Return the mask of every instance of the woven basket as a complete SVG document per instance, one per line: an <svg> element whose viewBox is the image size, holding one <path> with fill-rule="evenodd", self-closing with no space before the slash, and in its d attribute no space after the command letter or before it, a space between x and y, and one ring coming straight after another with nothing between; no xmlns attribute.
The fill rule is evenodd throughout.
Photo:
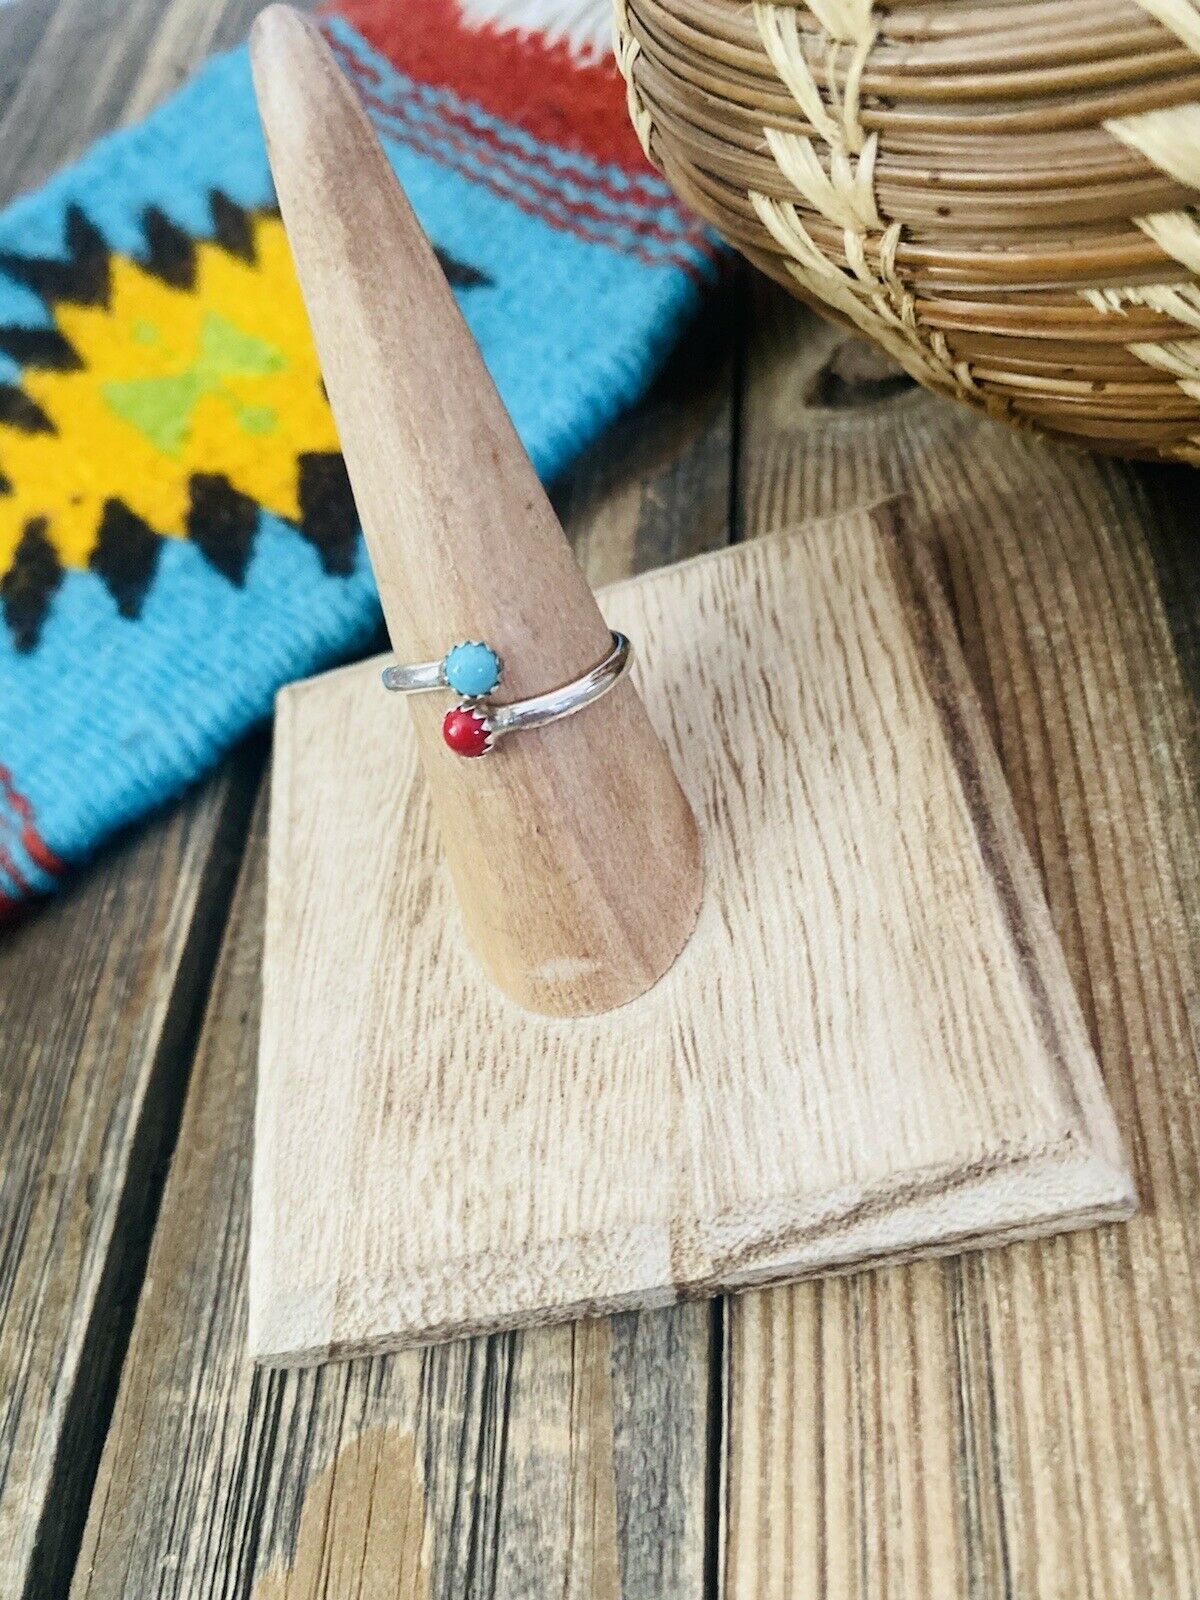
<svg viewBox="0 0 1200 1600"><path fill-rule="evenodd" d="M678 193L752 261L798 294L874 338L919 381L1017 423L1106 451L1200 463L1200 219L1192 209L1200 200L1200 7L1195 0L914 0L810 0L808 5L702 0L617 0L617 51L643 148Z"/></svg>

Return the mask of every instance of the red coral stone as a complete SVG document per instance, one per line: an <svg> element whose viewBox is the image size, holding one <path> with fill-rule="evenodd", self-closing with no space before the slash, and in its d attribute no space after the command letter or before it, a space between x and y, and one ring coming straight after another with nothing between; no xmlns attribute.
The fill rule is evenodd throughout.
<svg viewBox="0 0 1200 1600"><path fill-rule="evenodd" d="M476 711L469 707L457 706L446 713L442 726L443 737L447 746L458 755L469 757L482 756L486 751L489 737L485 719Z"/></svg>

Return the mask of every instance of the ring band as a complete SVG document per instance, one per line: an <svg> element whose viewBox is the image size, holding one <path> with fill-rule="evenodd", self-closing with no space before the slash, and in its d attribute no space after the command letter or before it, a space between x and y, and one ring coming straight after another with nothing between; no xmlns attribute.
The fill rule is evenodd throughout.
<svg viewBox="0 0 1200 1600"><path fill-rule="evenodd" d="M498 739L514 732L539 728L581 710L606 694L628 670L632 653L629 638L613 630L610 650L603 659L580 677L560 687L520 701L496 706L488 699L503 676L500 658L484 643L470 640L455 646L440 661L385 668L382 677L385 688L410 694L441 688L455 689L463 698L444 716L442 730L445 743L460 756L475 757L489 753Z"/></svg>

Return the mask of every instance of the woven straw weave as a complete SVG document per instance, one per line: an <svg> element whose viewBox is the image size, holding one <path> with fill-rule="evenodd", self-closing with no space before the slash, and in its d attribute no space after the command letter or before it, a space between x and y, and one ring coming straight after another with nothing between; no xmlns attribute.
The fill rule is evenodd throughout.
<svg viewBox="0 0 1200 1600"><path fill-rule="evenodd" d="M918 380L1018 424L1116 453L1200 462L1200 6L1196 0L897 0L810 0L807 5L704 0L615 0L617 49L634 124L647 153L681 196L754 262L794 291L877 340Z"/></svg>

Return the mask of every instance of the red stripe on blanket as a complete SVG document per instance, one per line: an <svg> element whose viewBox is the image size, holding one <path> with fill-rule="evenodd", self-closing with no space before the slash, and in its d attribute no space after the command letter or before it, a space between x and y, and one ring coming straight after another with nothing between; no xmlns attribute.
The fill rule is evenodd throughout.
<svg viewBox="0 0 1200 1600"><path fill-rule="evenodd" d="M707 259L716 253L697 220L672 207L677 224L664 226L662 219L625 199L619 210L608 209L561 189L537 173L526 158L519 162L467 124L465 136L455 131L463 119L443 118L439 108L438 119L442 124L435 133L411 115L411 108L401 101L382 97L367 87L355 60L335 36L329 41L342 61L355 76L365 105L386 120L389 132L403 143L450 166L526 211L589 241L607 244L653 266L674 265L695 273L697 253ZM660 245L660 250L648 249L639 239Z"/></svg>
<svg viewBox="0 0 1200 1600"><path fill-rule="evenodd" d="M34 823L32 803L15 787L10 771L0 765L0 803L6 804L11 815L17 821L20 844L33 864L53 877L65 872L65 863L48 847ZM30 885L10 849L0 841L0 872L7 876L16 890L15 896L0 890L0 922L7 922L26 909Z"/></svg>
<svg viewBox="0 0 1200 1600"><path fill-rule="evenodd" d="M577 150L557 153L555 161L543 163L548 174L597 190L620 206L637 211L670 209L677 213L683 230L701 235L703 226L675 197L662 178L644 162L642 171L623 171L618 179L612 172L612 165L600 168L592 155ZM441 86L428 85L437 102L431 105L423 99L417 103L424 114L459 128L473 140L483 140L508 159L528 166L539 158L526 144L491 120L493 116ZM396 115L411 115L411 108L394 94L383 99L382 74L348 36L327 28L325 37L344 68L354 77L364 98L373 92L382 97L374 103L390 108ZM534 149L542 152L545 143L539 140Z"/></svg>
<svg viewBox="0 0 1200 1600"><path fill-rule="evenodd" d="M332 7L400 70L422 82L447 88L549 143L642 173L649 169L626 113L624 85L614 62L582 62L565 42L548 43L537 34L492 25L470 26L464 21L455 0L337 0Z"/></svg>
<svg viewBox="0 0 1200 1600"><path fill-rule="evenodd" d="M34 824L32 806L28 799L16 788L9 769L0 764L0 797L19 821L21 843L32 861L41 869L53 875L57 875L65 870L65 865L46 844Z"/></svg>
<svg viewBox="0 0 1200 1600"><path fill-rule="evenodd" d="M681 269L698 282L704 281L706 263L715 257L715 249L704 240L702 256L689 252L682 241L652 250L636 240L617 240L611 220L605 228L592 223L586 215L567 210L560 198L550 194L540 199L532 198L504 169L480 170L479 148L469 141L453 140L444 135L436 139L383 113L387 117L392 136L416 151L438 161L525 212L550 225L556 226L587 242L601 244L627 255L649 267L673 267ZM454 148L461 144L462 154Z"/></svg>

